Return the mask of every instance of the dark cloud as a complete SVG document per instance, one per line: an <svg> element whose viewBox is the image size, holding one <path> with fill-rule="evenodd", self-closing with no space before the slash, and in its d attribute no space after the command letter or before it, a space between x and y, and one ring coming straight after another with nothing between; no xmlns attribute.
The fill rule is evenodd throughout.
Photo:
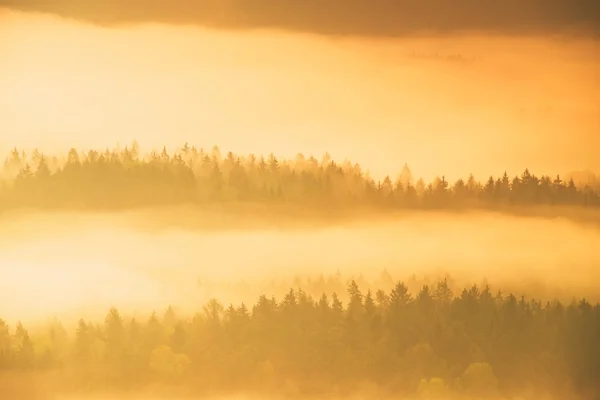
<svg viewBox="0 0 600 400"><path fill-rule="evenodd" d="M0 0L0 4L15 10L49 12L63 16L107 25L144 22L159 22L175 24L191 24L229 29L274 28L332 35L384 36L399 36L422 32L449 33L467 30L503 34L559 34L567 32L585 32L596 37L600 36L600 0Z"/></svg>

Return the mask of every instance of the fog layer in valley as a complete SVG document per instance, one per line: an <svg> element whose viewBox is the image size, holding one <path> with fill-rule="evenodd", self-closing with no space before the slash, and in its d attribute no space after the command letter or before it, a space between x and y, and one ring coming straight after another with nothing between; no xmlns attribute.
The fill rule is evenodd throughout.
<svg viewBox="0 0 600 400"><path fill-rule="evenodd" d="M569 301L572 296L598 299L600 254L595 249L600 248L600 229L559 219L533 219L481 213L464 214L420 213L370 221L366 219L298 227L279 221L279 226L243 228L244 218L238 219L238 228L217 229L218 214L187 214L197 219L198 227L212 219L212 229L195 229L189 223L185 229L169 223L169 219L177 220L177 212L172 210L167 213L156 211L116 214L48 214L5 216L0 221L0 292L0 314L9 320L35 321L53 316L78 317L82 314L101 318L110 306L116 305L124 312L148 312L154 308L160 310L170 303L185 311L196 312L212 296L226 302L253 302L271 279L287 279L292 286L294 276L314 276L335 274L338 270L346 279L361 274L367 279L377 279L385 268L396 279L407 279L414 274L418 277L442 277L446 274L459 283L483 283L485 278L498 290L502 285L519 293L550 299L557 297ZM238 286L229 286L242 281L247 282L244 291Z"/></svg>

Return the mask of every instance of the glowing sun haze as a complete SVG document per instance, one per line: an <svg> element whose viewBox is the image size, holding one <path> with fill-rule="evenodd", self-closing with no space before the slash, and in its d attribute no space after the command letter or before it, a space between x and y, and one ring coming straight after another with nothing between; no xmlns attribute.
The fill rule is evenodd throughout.
<svg viewBox="0 0 600 400"><path fill-rule="evenodd" d="M54 151L70 148L111 147L138 139L143 148L181 145L186 141L205 148L217 144L225 151L267 154L271 151L290 158L300 151L320 156L328 150L335 158L357 160L376 175L398 172L406 161L418 175L429 178L437 174L453 178L473 172L480 178L507 170L514 174L528 167L539 173L564 173L573 169L600 168L596 149L600 147L600 83L598 45L593 39L548 39L471 35L385 39L339 38L275 31L217 31L194 27L151 24L105 28L43 14L23 13L0 10L0 150L5 151L14 146Z"/></svg>

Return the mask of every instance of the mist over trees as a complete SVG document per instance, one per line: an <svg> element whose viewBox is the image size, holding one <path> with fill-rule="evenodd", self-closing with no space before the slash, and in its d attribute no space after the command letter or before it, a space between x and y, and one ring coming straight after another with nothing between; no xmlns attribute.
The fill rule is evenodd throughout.
<svg viewBox="0 0 600 400"><path fill-rule="evenodd" d="M556 301L545 301L493 291L487 286L473 286L454 292L446 279L411 293L404 282L398 281L375 291L361 289L356 280L349 280L343 298L334 293L313 297L301 288L291 290L279 300L262 294L254 304L225 305L213 298L190 317L180 315L172 306L143 318L127 316L116 308L111 308L103 321L80 320L76 327L68 328L56 321L42 329L28 330L21 322L12 327L0 319L0 376L10 372L47 374L66 391L136 390L144 387L183 388L194 394L230 394L238 392L311 396L326 393L344 395L363 390L375 394L426 399L466 398L473 399L527 398L594 399L600 394L600 306L580 298L567 305Z"/></svg>
<svg viewBox="0 0 600 400"><path fill-rule="evenodd" d="M600 394L600 304L581 298L568 302L529 297L496 291L485 285L456 289L446 280L417 286L387 277L376 288L356 278L343 285L339 277L332 280L320 279L303 288L296 284L280 298L262 294L254 303L225 304L215 298L197 307L195 315L183 315L171 307L148 315L128 315L115 305L100 322L82 318L74 327L55 321L43 327L8 323L0 319L0 394L8 393L17 376L29 386L43 376L55 389L72 394L151 390L198 395L249 394L292 397L347 396L357 393L411 399L539 399L596 400ZM136 144L122 149L82 153L72 148L64 157L48 157L35 150L31 155L14 149L4 163L0 191L0 210L26 208L118 209L177 204L288 204L317 209L434 210L492 209L508 210L513 207L570 206L597 208L600 204L600 188L535 174L527 170L512 179L506 174L479 183L473 176L450 183L443 176L427 183L416 179L406 165L397 176L375 181L359 165L299 155L293 160L266 157L223 155L216 146L209 152L186 145L173 155L165 149L142 157ZM220 291L206 281L204 291ZM12 398L23 398L17 390Z"/></svg>
<svg viewBox="0 0 600 400"><path fill-rule="evenodd" d="M596 184L576 185L573 179L567 181L559 176L538 176L527 169L517 176L490 177L481 183L472 176L451 183L442 176L428 182L415 178L406 164L397 176L390 175L377 182L359 165L350 162L336 163L327 154L320 160L300 154L293 160L278 159L273 153L267 157L239 156L230 152L223 155L216 146L210 152L185 145L177 152L171 154L165 149L142 157L136 143L119 150L91 151L81 153L72 148L65 157L48 157L36 150L30 154L14 149L5 160L0 189L0 209L11 209L20 207L106 209L179 204L199 204L231 202L293 204L316 208L431 209L506 209L541 205L598 207L600 203L600 186Z"/></svg>

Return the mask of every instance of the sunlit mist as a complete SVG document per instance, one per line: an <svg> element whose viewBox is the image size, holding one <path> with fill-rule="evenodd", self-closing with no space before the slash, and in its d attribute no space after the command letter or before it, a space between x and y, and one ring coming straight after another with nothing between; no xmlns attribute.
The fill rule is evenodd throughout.
<svg viewBox="0 0 600 400"><path fill-rule="evenodd" d="M590 250L600 246L600 231L563 220L551 221L503 216L489 213L477 213L469 215L421 214L394 217L391 221L360 222L354 218L351 222L324 226L287 227L276 229L260 222L252 228L242 228L249 217L244 218L235 226L208 229L201 224L183 229L171 223L183 212L190 218L189 211L175 209L165 212L136 212L114 216L75 213L4 219L0 235L0 273L7 278L0 281L0 294L13 305L10 310L5 310L6 317L39 320L53 314L73 317L85 313L98 316L115 303L128 312L149 312L166 304L172 304L190 312L213 296L234 302L253 302L271 279L286 279L291 283L294 277L341 273L349 277L361 275L373 279L386 270L400 278L451 275L462 284L488 282L524 290L524 284L537 286L542 296L570 298L577 293L596 298L600 274L594 267L600 263L600 255ZM243 281L248 285L246 291L219 290L205 293L198 281L239 283ZM216 216L197 215L199 221ZM153 229L148 231L148 220L152 220Z"/></svg>
<svg viewBox="0 0 600 400"><path fill-rule="evenodd" d="M156 0L0 0L0 400L599 400L600 388L600 34L597 7L589 0L452 0L395 0L371 2L364 0Z"/></svg>

